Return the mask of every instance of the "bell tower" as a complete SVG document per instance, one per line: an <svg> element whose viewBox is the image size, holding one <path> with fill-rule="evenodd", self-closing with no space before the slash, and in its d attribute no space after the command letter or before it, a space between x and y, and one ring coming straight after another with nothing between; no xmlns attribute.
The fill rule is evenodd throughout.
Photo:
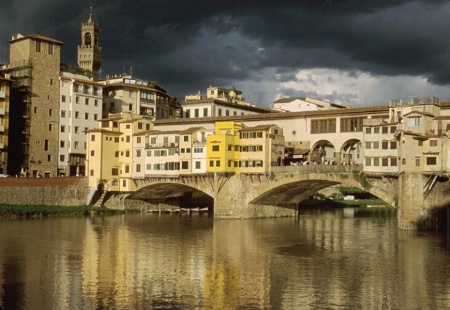
<svg viewBox="0 0 450 310"><path fill-rule="evenodd" d="M91 70L94 80L98 80L102 59L102 54L101 47L99 47L99 25L93 22L92 15L92 8L91 6L89 19L86 23L82 23L81 32L81 45L78 46L78 66L86 70Z"/></svg>

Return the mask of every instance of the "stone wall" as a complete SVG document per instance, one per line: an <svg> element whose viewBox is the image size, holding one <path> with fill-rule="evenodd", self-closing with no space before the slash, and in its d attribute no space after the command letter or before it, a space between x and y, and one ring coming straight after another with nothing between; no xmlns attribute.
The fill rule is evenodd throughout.
<svg viewBox="0 0 450 310"><path fill-rule="evenodd" d="M53 178L0 178L0 204L27 205L48 205L71 206L77 206L86 205L87 193L87 179L78 177L55 177Z"/></svg>

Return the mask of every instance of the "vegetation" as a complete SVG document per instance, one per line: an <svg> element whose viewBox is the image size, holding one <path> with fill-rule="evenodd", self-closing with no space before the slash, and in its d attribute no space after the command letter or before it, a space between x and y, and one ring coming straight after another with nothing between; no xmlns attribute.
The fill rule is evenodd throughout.
<svg viewBox="0 0 450 310"><path fill-rule="evenodd" d="M69 215L73 216L104 215L108 215L123 214L126 213L122 210L109 209L104 207L75 206L66 207L62 206L27 205L24 206L20 205L0 205L0 218L15 218L19 219L38 218L48 217L69 216Z"/></svg>

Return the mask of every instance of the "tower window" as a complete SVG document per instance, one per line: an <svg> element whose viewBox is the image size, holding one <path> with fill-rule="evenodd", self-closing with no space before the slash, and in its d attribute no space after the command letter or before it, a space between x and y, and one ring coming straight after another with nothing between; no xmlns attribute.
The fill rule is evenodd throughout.
<svg viewBox="0 0 450 310"><path fill-rule="evenodd" d="M91 44L91 35L90 33L86 33L84 37L85 39L85 45L86 45L90 46Z"/></svg>

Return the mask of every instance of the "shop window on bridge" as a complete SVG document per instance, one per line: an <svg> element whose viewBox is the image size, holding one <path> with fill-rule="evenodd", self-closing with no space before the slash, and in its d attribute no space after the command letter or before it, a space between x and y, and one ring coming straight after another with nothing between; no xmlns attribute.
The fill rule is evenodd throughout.
<svg viewBox="0 0 450 310"><path fill-rule="evenodd" d="M382 165L383 167L387 167L389 162L388 159L389 158L382 158Z"/></svg>
<svg viewBox="0 0 450 310"><path fill-rule="evenodd" d="M397 159L398 158L394 157L390 159L390 166L397 166Z"/></svg>
<svg viewBox="0 0 450 310"><path fill-rule="evenodd" d="M388 132L389 127L385 127L387 126L383 127L382 128L382 132L383 134L387 134L389 131Z"/></svg>
<svg viewBox="0 0 450 310"><path fill-rule="evenodd" d="M382 141L382 149L386 149L387 151L388 147L388 141Z"/></svg>
<svg viewBox="0 0 450 310"><path fill-rule="evenodd" d="M317 133L336 133L336 119L326 119L322 120L312 120L311 123L311 132L312 134Z"/></svg>
<svg viewBox="0 0 450 310"><path fill-rule="evenodd" d="M358 118L341 118L340 123L340 131L343 132L362 132L363 128L363 120L367 117L360 117Z"/></svg>

